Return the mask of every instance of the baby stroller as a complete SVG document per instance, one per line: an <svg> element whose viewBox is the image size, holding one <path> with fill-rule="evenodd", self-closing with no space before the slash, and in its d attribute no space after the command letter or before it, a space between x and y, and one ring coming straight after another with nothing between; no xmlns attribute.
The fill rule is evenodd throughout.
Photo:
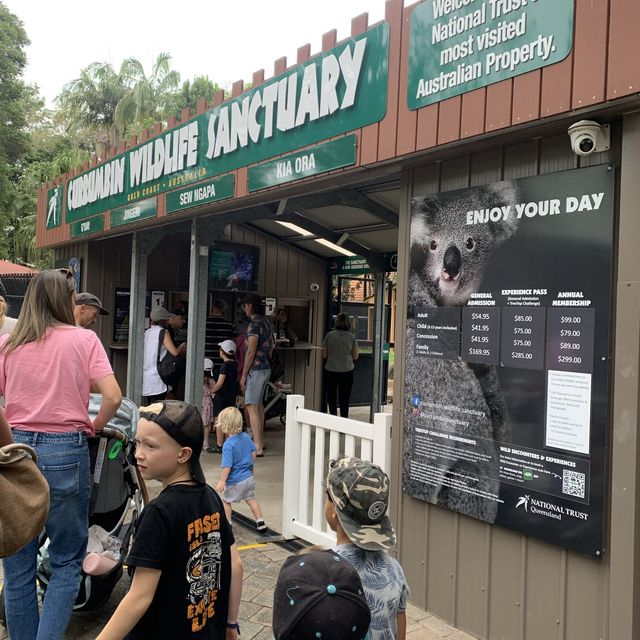
<svg viewBox="0 0 640 640"><path fill-rule="evenodd" d="M268 420L274 417L279 417L281 424L285 426L286 420L286 396L291 393L291 385L283 383L281 379L284 377L284 362L277 354L275 349L274 354L271 359L271 373L270 378L266 385L263 400L265 420Z"/></svg>
<svg viewBox="0 0 640 640"><path fill-rule="evenodd" d="M97 525L118 540L117 562L108 572L101 575L89 575L83 571L81 575L81 585L74 607L74 611L92 611L100 608L106 603L123 572L123 562L127 554L141 512L148 499L146 486L133 460L135 430L138 422L138 410L135 404L127 398L123 398L119 409L99 436L88 439L93 484L90 502L89 526ZM40 596L44 599L51 575L47 536L43 531L39 543L37 578ZM101 398L96 394L90 394L89 415L94 418L99 410ZM5 623L4 598L0 592L0 622Z"/></svg>

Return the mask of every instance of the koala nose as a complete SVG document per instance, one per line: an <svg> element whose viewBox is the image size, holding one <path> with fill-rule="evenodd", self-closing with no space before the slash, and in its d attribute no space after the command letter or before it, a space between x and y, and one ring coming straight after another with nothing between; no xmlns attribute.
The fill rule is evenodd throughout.
<svg viewBox="0 0 640 640"><path fill-rule="evenodd" d="M444 269L450 277L454 277L458 275L460 271L462 259L461 253L455 245L450 245L447 249L444 255Z"/></svg>

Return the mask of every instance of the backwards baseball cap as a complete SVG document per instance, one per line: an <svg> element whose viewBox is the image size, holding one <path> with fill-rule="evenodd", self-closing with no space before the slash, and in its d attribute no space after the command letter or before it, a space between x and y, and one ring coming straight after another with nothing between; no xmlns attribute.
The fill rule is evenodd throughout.
<svg viewBox="0 0 640 640"><path fill-rule="evenodd" d="M291 556L283 563L274 591L273 620L273 630L276 640L313 640L325 638L362 640L367 635L371 617L358 573L351 564L332 551L316 551L305 555Z"/></svg>
<svg viewBox="0 0 640 640"><path fill-rule="evenodd" d="M168 311L165 307L158 306L153 308L150 313L150 317L151 321L158 322L158 321L167 320L172 317L173 314Z"/></svg>
<svg viewBox="0 0 640 640"><path fill-rule="evenodd" d="M207 483L199 460L201 452L204 434L203 424L200 413L195 406L176 400L164 400L145 407L140 407L140 417L156 423L162 428L176 441L182 446L192 448L192 454L189 460L191 472L194 479L201 483Z"/></svg>
<svg viewBox="0 0 640 640"><path fill-rule="evenodd" d="M93 294L88 292L81 292L76 295L75 304L76 306L81 305L93 306L98 308L101 315L109 315L108 311L102 307L102 304L99 298Z"/></svg>
<svg viewBox="0 0 640 640"><path fill-rule="evenodd" d="M233 340L227 339L217 344L226 354L231 355L235 354L237 347Z"/></svg>
<svg viewBox="0 0 640 640"><path fill-rule="evenodd" d="M337 517L349 540L356 545L366 550L385 550L396 546L396 535L392 524L387 514L389 495L389 479L386 473L378 466L368 461L353 457L345 457L330 462L327 480L327 491L336 508Z"/></svg>

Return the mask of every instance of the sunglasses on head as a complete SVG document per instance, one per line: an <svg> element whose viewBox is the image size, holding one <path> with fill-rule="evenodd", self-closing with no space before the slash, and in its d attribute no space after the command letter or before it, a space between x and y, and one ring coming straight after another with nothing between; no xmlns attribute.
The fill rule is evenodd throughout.
<svg viewBox="0 0 640 640"><path fill-rule="evenodd" d="M57 271L64 275L67 279L69 279L74 278L73 273L70 269L66 268L61 268L57 269Z"/></svg>

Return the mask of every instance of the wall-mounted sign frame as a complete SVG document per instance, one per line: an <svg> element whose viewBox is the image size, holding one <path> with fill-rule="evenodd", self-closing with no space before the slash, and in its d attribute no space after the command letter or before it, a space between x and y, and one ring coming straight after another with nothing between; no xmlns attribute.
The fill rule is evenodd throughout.
<svg viewBox="0 0 640 640"><path fill-rule="evenodd" d="M604 553L605 475L608 437L614 217L614 170L608 164L432 195L415 195L412 201L404 405L403 491L419 499L596 557Z"/></svg>

